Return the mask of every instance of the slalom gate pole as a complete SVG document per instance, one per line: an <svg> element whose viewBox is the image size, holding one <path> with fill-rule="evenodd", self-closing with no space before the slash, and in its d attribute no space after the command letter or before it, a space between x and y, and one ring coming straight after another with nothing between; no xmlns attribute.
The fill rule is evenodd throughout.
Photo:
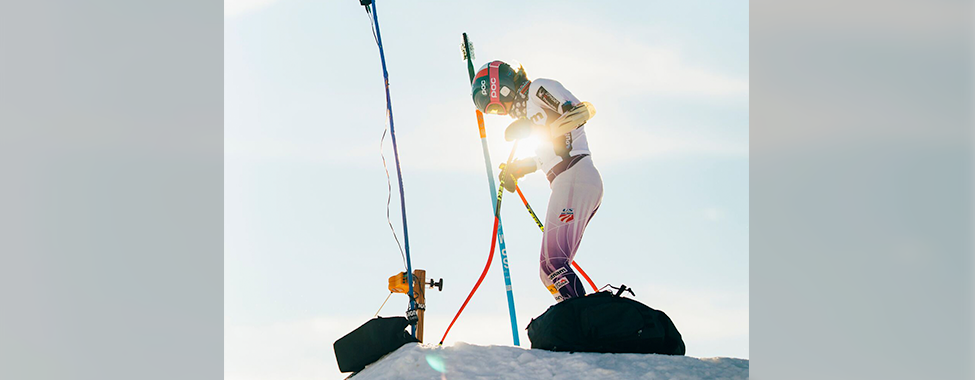
<svg viewBox="0 0 975 380"><path fill-rule="evenodd" d="M411 318L411 314L415 315L417 306L416 302L413 295L413 272L411 262L404 189L403 181L396 137L391 106L391 100L389 88L389 79L388 74L381 37L375 0L366 1L362 0L360 3L368 9L370 2L372 7L371 11L373 18L375 35L380 55L383 73L386 98L387 112L390 132L394 153L399 189L401 206L405 252L407 267L406 271L407 275L409 301L409 308L406 315L411 322L411 332L414 337L416 336L416 325L413 321L416 319Z"/></svg>
<svg viewBox="0 0 975 380"><path fill-rule="evenodd" d="M544 232L544 226L532 209L528 202L526 198L523 194L520 188L516 184L516 191L526 207L529 213L535 222L542 232ZM595 284L577 262L573 260L572 265L579 273L589 284L594 290L594 292L599 292L599 291Z"/></svg>
<svg viewBox="0 0 975 380"><path fill-rule="evenodd" d="M499 218L496 221L497 227L495 232L502 262L503 275L506 288L506 293L509 311L514 346L520 346L520 341L518 333L518 327L513 295L512 285L502 224ZM484 124L483 113L478 109L476 113L482 149L484 157L485 167L489 185L489 193L492 198L492 208L496 211L500 208L501 190L495 187L493 171L486 136ZM464 56L467 62L470 83L474 80L475 73L472 61L473 59L470 42L466 33L463 33L463 38ZM499 194L496 199L493 197L496 191ZM512 158L514 153L512 149Z"/></svg>
<svg viewBox="0 0 975 380"><path fill-rule="evenodd" d="M493 226L491 247L487 262L479 278L460 308L455 315L448 326L439 344L442 345L448 333L482 282L489 270L492 262L496 242L503 237L500 232L500 210L504 187L504 174L512 161L519 142L516 140L513 146L505 167L502 171L501 182L497 194L497 199L494 209L494 226ZM518 346L517 326L513 324L513 331L515 343ZM510 286L508 286L508 294L509 306L512 306L513 298L511 298ZM507 267L506 257L502 255L503 263L503 267ZM514 324L514 317L511 322Z"/></svg>

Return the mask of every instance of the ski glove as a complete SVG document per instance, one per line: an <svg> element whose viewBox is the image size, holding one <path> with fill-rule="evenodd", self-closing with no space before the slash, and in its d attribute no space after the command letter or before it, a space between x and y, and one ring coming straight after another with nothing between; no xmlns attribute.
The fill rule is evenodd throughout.
<svg viewBox="0 0 975 380"><path fill-rule="evenodd" d="M531 135L533 123L525 118L519 118L513 122L506 128L505 133L505 141L512 141L522 139L527 137Z"/></svg>
<svg viewBox="0 0 975 380"><path fill-rule="evenodd" d="M537 168L534 158L527 158L512 162L511 166L507 167L507 171L505 164L500 164L501 172L499 175L499 180L505 189L510 192L515 192L517 185L517 180L529 173L534 172Z"/></svg>

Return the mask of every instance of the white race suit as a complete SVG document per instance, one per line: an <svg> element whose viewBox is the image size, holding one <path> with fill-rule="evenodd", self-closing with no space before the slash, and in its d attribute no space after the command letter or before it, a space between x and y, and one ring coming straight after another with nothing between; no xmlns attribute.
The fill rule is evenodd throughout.
<svg viewBox="0 0 975 380"><path fill-rule="evenodd" d="M551 136L543 140L536 151L536 165L548 177L552 191L546 212L540 258L540 278L558 302L586 294L583 284L571 265L581 241L586 226L600 205L603 192L602 180L592 161L583 125L563 135ZM581 102L558 82L550 79L536 79L529 85L526 115L535 125L546 126L545 131L549 130L548 125Z"/></svg>

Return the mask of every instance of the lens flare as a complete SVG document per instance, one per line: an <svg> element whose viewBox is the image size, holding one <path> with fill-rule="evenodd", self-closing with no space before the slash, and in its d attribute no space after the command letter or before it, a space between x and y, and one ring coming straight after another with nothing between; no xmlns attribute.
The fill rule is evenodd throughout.
<svg viewBox="0 0 975 380"><path fill-rule="evenodd" d="M434 370L441 373L446 373L446 365L442 358L436 355L428 354L426 356L426 360L429 366Z"/></svg>
<svg viewBox="0 0 975 380"><path fill-rule="evenodd" d="M519 145L515 154L515 157L519 159L523 158L532 157L536 156L536 149L540 143L540 141L537 136L533 135L529 137L521 140L520 139Z"/></svg>

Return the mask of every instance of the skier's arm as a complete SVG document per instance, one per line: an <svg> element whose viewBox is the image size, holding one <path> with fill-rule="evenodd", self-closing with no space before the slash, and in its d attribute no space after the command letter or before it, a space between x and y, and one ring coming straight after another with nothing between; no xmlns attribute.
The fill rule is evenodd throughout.
<svg viewBox="0 0 975 380"><path fill-rule="evenodd" d="M589 102L581 102L581 103L573 107L563 114L556 120L551 123L550 127L552 136L558 136L569 132L584 124L595 115L595 109Z"/></svg>
<svg viewBox="0 0 975 380"><path fill-rule="evenodd" d="M529 117L534 123L548 126L550 135L557 136L567 133L577 128L594 116L595 108L587 102L582 102L557 81L546 79L539 79L533 82L529 90L533 107L529 107Z"/></svg>

